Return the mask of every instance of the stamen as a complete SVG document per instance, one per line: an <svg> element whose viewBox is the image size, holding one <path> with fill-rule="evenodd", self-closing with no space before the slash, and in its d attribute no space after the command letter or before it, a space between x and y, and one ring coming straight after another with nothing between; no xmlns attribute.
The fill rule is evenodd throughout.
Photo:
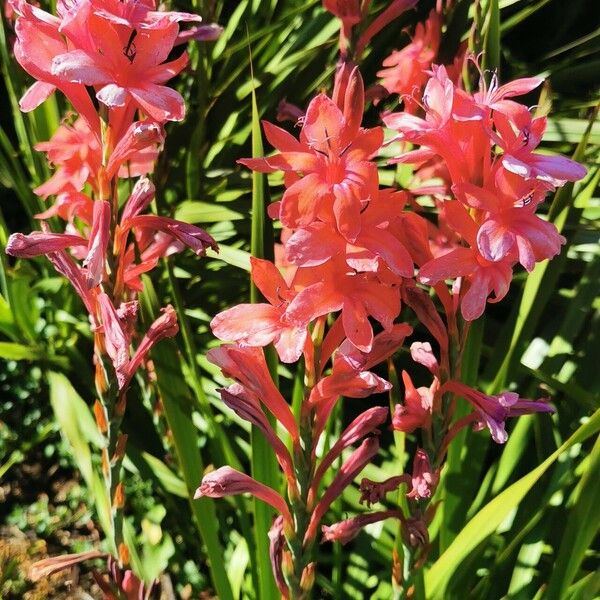
<svg viewBox="0 0 600 600"><path fill-rule="evenodd" d="M352 145L353 142L349 142L346 147L340 152L339 157L341 158L348 150Z"/></svg>
<svg viewBox="0 0 600 600"><path fill-rule="evenodd" d="M127 45L123 48L123 53L128 60L129 60L132 65L137 54L136 47L134 43L134 40L137 35L137 30L133 29L128 40Z"/></svg>

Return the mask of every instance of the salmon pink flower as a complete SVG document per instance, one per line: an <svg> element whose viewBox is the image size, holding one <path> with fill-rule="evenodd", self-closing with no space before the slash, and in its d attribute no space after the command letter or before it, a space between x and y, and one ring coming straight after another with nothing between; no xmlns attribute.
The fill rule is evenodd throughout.
<svg viewBox="0 0 600 600"><path fill-rule="evenodd" d="M315 506L310 518L309 525L305 534L304 543L306 544L315 537L318 525L332 503L354 479L371 459L376 455L379 449L379 442L377 438L368 438L358 447L342 465L334 479Z"/></svg>
<svg viewBox="0 0 600 600"><path fill-rule="evenodd" d="M440 388L440 393L451 392L468 400L474 407L478 416L480 426L487 426L495 442L502 444L506 442L508 438L505 428L505 421L508 417L541 412L555 412L554 408L544 399L536 401L522 400L516 392L506 392L496 395L487 395L459 382L453 381L448 381Z"/></svg>
<svg viewBox="0 0 600 600"><path fill-rule="evenodd" d="M207 354L207 359L212 363L220 367L224 375L234 379L251 392L264 404L275 417L290 433L294 441L299 441L299 434L296 422L289 406L279 391L275 386L269 372L262 348L240 347L233 345L222 345L221 347L211 349Z"/></svg>
<svg viewBox="0 0 600 600"><path fill-rule="evenodd" d="M322 274L321 280L309 285L297 294L287 307L283 317L284 322L297 327L305 326L316 317L341 310L344 330L349 340L360 350L370 352L373 341L373 331L367 317L371 315L387 330L391 329L393 322L400 310L400 297L398 287L384 284L374 275L365 273L361 274L344 273L346 266L340 267L331 261L319 268Z"/></svg>
<svg viewBox="0 0 600 600"><path fill-rule="evenodd" d="M228 466L224 466L204 476L200 486L193 497L197 499L202 497L219 498L226 496L245 493L249 493L267 503L277 510L283 518L284 526L292 526L293 521L287 505L282 497L272 489L244 474Z"/></svg>
<svg viewBox="0 0 600 600"><path fill-rule="evenodd" d="M438 53L441 37L441 19L438 11L432 10L426 21L417 25L411 42L400 51L395 51L383 61L383 69L376 74L382 79L382 83L388 92L401 95L404 99L406 112L415 112L419 105L412 98L416 90L419 93L429 78L428 72Z"/></svg>
<svg viewBox="0 0 600 600"><path fill-rule="evenodd" d="M389 510L364 514L335 523L329 526L323 525L322 530L323 536L321 542L334 541L338 541L344 545L353 539L366 525L381 521L390 518L400 518L403 514L398 510Z"/></svg>
<svg viewBox="0 0 600 600"><path fill-rule="evenodd" d="M399 431L410 433L414 431L418 428L430 426L432 412L434 404L434 398L439 388L439 382L436 377L430 387L425 387L415 388L410 376L406 371L402 371L402 377L405 388L404 399L404 404L398 403L395 407L392 421L393 429Z"/></svg>
<svg viewBox="0 0 600 600"><path fill-rule="evenodd" d="M362 81L358 70L354 69L345 88L344 98L339 100L341 107L323 93L312 100L305 115L299 141L283 130L268 123L263 123L267 140L281 152L269 158L245 159L238 161L254 170L267 173L282 170L287 174L287 188L280 204L279 217L284 226L294 228L305 226L317 221L332 223L349 242L355 241L360 229L360 213L369 200L377 196L378 179L376 166L367 159L378 150L383 140L382 128L360 129L364 104L364 93Z"/></svg>
<svg viewBox="0 0 600 600"><path fill-rule="evenodd" d="M15 24L17 39L14 46L15 57L24 70L37 80L26 92L19 103L22 110L28 112L40 105L57 89L63 92L75 109L87 122L92 131L99 135L99 120L92 102L84 85L64 80L51 72L52 62L55 56L67 52L68 47L58 30L61 20L24 2L18 2L19 16Z"/></svg>
<svg viewBox="0 0 600 600"><path fill-rule="evenodd" d="M9 238L5 250L9 255L21 258L31 258L42 255L56 252L74 246L84 246L88 244L87 240L77 235L53 233L39 231L35 231L29 234L13 233Z"/></svg>
<svg viewBox="0 0 600 600"><path fill-rule="evenodd" d="M387 267L396 275L403 277L412 277L414 269L411 257L401 240L390 229L390 222L399 218L404 204L405 193L383 190L378 197L372 200L360 215L360 232L354 242L350 243L335 229L328 224L318 221L296 230L286 242L285 247L287 259L293 264L306 267L318 266L337 256L345 257L347 266L359 272L378 272L380 268Z"/></svg>
<svg viewBox="0 0 600 600"><path fill-rule="evenodd" d="M471 247L457 247L427 262L419 269L418 280L431 286L450 278L463 277L469 282L469 287L461 298L461 311L464 318L469 321L477 319L483 313L488 296L494 291L495 297L489 302L496 302L502 299L508 291L512 277L512 267L515 261L510 255L496 262L488 260L480 254L477 244L478 227L476 223L459 202L445 202L444 207L446 216L452 227Z"/></svg>
<svg viewBox="0 0 600 600"><path fill-rule="evenodd" d="M183 119L185 110L183 99L177 91L162 85L181 71L187 63L187 54L182 55L172 62L164 63L176 41L179 31L177 21L184 17L149 11L147 5L131 2L119 3L113 2L108 9L104 6L98 10L90 0L83 0L77 4L77 10L66 15L61 24L60 30L71 42L73 49L56 55L52 58L51 74L61 80L96 87L98 100L110 108L125 109L129 107L138 108L158 122Z"/></svg>
<svg viewBox="0 0 600 600"><path fill-rule="evenodd" d="M86 195L80 192L63 192L58 194L55 203L45 211L44 211L33 216L38 219L47 219L53 216L58 216L69 223L73 223L74 218L76 217L86 224L91 226L93 218L93 209L94 201Z"/></svg>
<svg viewBox="0 0 600 600"><path fill-rule="evenodd" d="M58 168L50 179L33 191L38 195L45 198L51 195L69 191L80 192L87 182L96 192L98 188L97 179L102 160L99 140L97 136L83 119L79 118L70 126L63 123L56 131L49 141L36 144L35 149L46 153L49 162Z"/></svg>
<svg viewBox="0 0 600 600"><path fill-rule="evenodd" d="M215 336L224 341L236 341L241 345L258 346L262 347L273 343L282 361L288 363L297 361L302 353L306 340L307 332L306 325L300 326L290 325L282 321L282 317L295 292L289 288L279 271L271 262L251 257L251 271L253 282L270 303L246 304L239 304L216 315L211 322L211 327Z"/></svg>
<svg viewBox="0 0 600 600"><path fill-rule="evenodd" d="M561 187L567 181L576 181L585 177L587 170L578 162L563 156L553 156L537 154L533 152L541 140L547 121L545 117L534 118L529 111L519 105L515 105L509 113L495 112L493 119L498 132L497 143L504 151L502 158L502 164L504 168L513 173L527 179L536 179L549 184L554 187Z"/></svg>

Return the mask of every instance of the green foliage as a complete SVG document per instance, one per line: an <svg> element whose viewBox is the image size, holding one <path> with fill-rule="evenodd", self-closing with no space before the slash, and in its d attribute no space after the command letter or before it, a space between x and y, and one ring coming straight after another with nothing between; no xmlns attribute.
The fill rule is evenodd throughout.
<svg viewBox="0 0 600 600"><path fill-rule="evenodd" d="M252 175L234 162L240 157L262 155L259 117L274 121L282 98L303 107L320 88L330 88L337 55L338 24L316 0L244 0L236 3L217 0L176 5L179 10L200 11L207 22L216 21L226 28L218 42L190 45L191 69L178 80L189 109L185 123L169 125L165 151L155 173L158 212L204 226L219 241L220 252L201 260L187 253L168 260L145 282L144 315L146 325L168 301L177 309L181 331L176 340L162 341L153 354L156 385L139 376L131 391L124 428L129 437L126 470L128 508L126 533L136 571L148 580L166 569L179 593L216 593L221 599L276 598L264 539L273 512L245 497L219 501L191 499L204 471L227 463L280 486L279 471L264 441L220 402L216 388L227 383L204 356L214 343L208 323L216 312L249 299L249 255L265 256L271 246L265 209L270 189L276 201L282 191L279 176ZM500 69L501 80L543 74L549 79L539 104L552 105L544 149L577 155L590 169L586 181L565 188L551 201L548 216L569 240L560 257L514 279L509 296L472 327L463 379L491 392L517 388L524 397L551 396L558 414L523 418L512 428L506 448L498 449L485 433L464 430L451 445L431 529L431 559L415 597L471 598L593 598L600 592L598 532L599 394L598 344L600 255L598 249L600 134L595 112L600 34L593 28L595 9L578 0L567 10L560 0L490 0L480 3L456 1L441 47L451 57L475 17L481 27L475 50L485 49L486 67ZM4 481L40 448L75 461L87 487L88 509L95 502L95 519L108 528L107 501L98 474L99 439L90 409L95 399L90 331L80 300L43 260L14 262L0 255L0 480ZM5 107L0 119L0 243L4 244L10 232L35 228L33 216L43 208L31 189L47 178L50 171L32 145L51 136L65 105L58 95L28 116L18 111L17 100L30 82L10 55L11 24L4 22L0 42ZM391 575L391 552L402 548L397 522L371 525L346 547L321 546L317 598L395 598ZM382 59L407 41L400 28L423 19L435 3L425 2L375 38L362 67L367 87L374 84ZM384 431L380 462L367 468L362 476L380 480L401 473L415 440ZM48 535L50 508L41 500L12 512L11 523ZM356 487L350 487L333 507L330 522L361 510ZM280 387L298 411L300 375L279 367ZM343 401L327 431L332 436L356 415L356 401ZM386 180L400 182L408 174L381 164ZM405 352L394 360L397 373L410 364ZM367 121L378 120L377 110L368 110ZM372 2L374 13L386 3Z"/></svg>

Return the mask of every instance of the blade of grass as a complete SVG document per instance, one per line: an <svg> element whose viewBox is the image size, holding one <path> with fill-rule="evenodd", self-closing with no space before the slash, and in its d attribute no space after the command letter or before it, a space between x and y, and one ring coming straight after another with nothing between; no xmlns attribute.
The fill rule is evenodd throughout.
<svg viewBox="0 0 600 600"><path fill-rule="evenodd" d="M101 475L93 468L91 443L98 448L102 446L103 440L88 406L73 387L64 374L53 372L48 372L48 382L50 390L50 400L53 410L61 431L71 447L72 455L94 501L98 518L103 531L108 534L111 526L110 511L110 505Z"/></svg>
<svg viewBox="0 0 600 600"><path fill-rule="evenodd" d="M157 383L179 464L187 490L196 526L205 545L213 584L220 600L234 600L231 587L223 560L223 551L218 536L218 522L213 500L206 498L193 500L194 494L199 485L204 471L204 467L198 443L197 431L192 419L188 393L178 356L177 346L172 339L164 340L151 351L157 378ZM160 304L150 280L144 276L144 291L141 297L142 304L147 322L151 322L152 317L158 314Z"/></svg>
<svg viewBox="0 0 600 600"><path fill-rule="evenodd" d="M483 70L499 70L500 66L500 13L498 0L489 0L486 17L484 39L484 54L482 60Z"/></svg>
<svg viewBox="0 0 600 600"><path fill-rule="evenodd" d="M463 526L470 499L476 496L479 485L482 466L481 462L472 458L476 456L481 456L489 442L485 437L474 434L469 428L463 428L449 446L444 474L444 484L445 496L444 501L440 508L443 512L440 531L440 551L445 550L449 545ZM478 319L472 323L463 356L462 375L461 380L468 385L476 385L484 331L484 319ZM463 400L458 402L455 419L459 419L467 415L470 410L468 403Z"/></svg>
<svg viewBox="0 0 600 600"><path fill-rule="evenodd" d="M506 385L509 373L513 372L519 358L518 351L522 351L525 340L531 335L553 290L555 289L557 280L566 259L566 252L563 248L562 254L550 262L546 261L537 264L534 270L528 275L524 288L511 340L507 349L498 355L504 357L498 368L491 362L488 368L496 370L496 376L487 391L491 393L503 389ZM573 184L567 184L558 191L550 208L549 220L553 221L560 233L563 228L574 204ZM581 160L587 144L590 131L598 112L597 106L588 125L586 133L581 140L574 154L574 160ZM597 185L600 172L596 172L590 179L584 189L580 192L579 196L592 195Z"/></svg>
<svg viewBox="0 0 600 600"><path fill-rule="evenodd" d="M437 598L444 598L445 590L453 575L462 563L481 542L494 533L507 516L514 510L542 476L560 456L574 445L579 444L600 431L600 408L592 416L588 421L577 429L572 436L538 466L501 493L484 507L472 518L447 549L433 565L426 574L426 581L427 597L433 600Z"/></svg>
<svg viewBox="0 0 600 600"><path fill-rule="evenodd" d="M274 515L272 507L255 498L254 502L255 528L255 542L256 546L259 584L258 597L267 600L276 600L279 596L273 575L269 551L269 540L268 535ZM271 224L266 213L267 194L265 175L253 171L252 179L251 255L261 259L271 259L273 255L273 236ZM253 478L277 490L280 484L279 471L274 453L262 433L255 425L251 427L251 469ZM264 155L256 95L253 87L251 98L252 104L252 157L260 157ZM266 354L271 374L277 385L277 362L273 352L267 350ZM250 299L253 304L261 300L260 292L251 281ZM253 81L252 59L250 55L251 77Z"/></svg>
<svg viewBox="0 0 600 600"><path fill-rule="evenodd" d="M600 478L598 474L600 467L600 437L599 435L589 456L589 463L586 468L577 491L577 499L569 514L566 528L556 557L545 597L549 600L559 600L564 597L567 589L575 578L586 551L596 535L600 526L600 512L598 508L600 501Z"/></svg>

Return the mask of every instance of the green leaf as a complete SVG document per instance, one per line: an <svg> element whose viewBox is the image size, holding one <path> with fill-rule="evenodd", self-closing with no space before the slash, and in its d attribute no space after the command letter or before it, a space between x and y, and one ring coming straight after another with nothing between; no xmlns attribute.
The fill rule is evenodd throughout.
<svg viewBox="0 0 600 600"><path fill-rule="evenodd" d="M210 249L207 250L206 255L207 257L219 259L226 263L246 271L250 271L250 253L241 249L226 245L219 244L219 248L218 253Z"/></svg>
<svg viewBox="0 0 600 600"><path fill-rule="evenodd" d="M164 462L147 452L142 452L141 455L143 459L151 469L153 473L166 490L170 493L182 498L188 498L188 492L184 481L177 476Z"/></svg>
<svg viewBox="0 0 600 600"><path fill-rule="evenodd" d="M597 534L600 527L600 478L598 474L600 470L600 437L599 435L589 457L589 461L577 490L577 499L569 514L566 526L554 564L551 577L544 597L549 600L560 600L565 597L565 592L576 576L586 551Z"/></svg>
<svg viewBox="0 0 600 600"><path fill-rule="evenodd" d="M542 312L555 288L558 277L566 259L566 251L563 249L563 253L552 261L545 261L537 264L533 271L527 277L517 314L517 319L512 329L512 336L506 351L497 355L503 357L498 367L492 360L488 366L496 372L494 380L488 388L488 392L493 393L502 389L506 386L508 375L516 366L518 351L523 351L525 342L530 336L541 316ZM557 192L550 208L550 219L556 226L559 232L563 229L574 203L573 192L573 184L567 184ZM600 170L592 175L588 175L588 182L578 196L578 200L592 196L598 183L600 176ZM581 140L573 156L574 160L581 160L587 144L588 135L597 114L597 109L591 117L586 134Z"/></svg>
<svg viewBox="0 0 600 600"><path fill-rule="evenodd" d="M198 441L197 430L192 420L190 395L185 383L185 378L181 370L177 347L173 339L165 339L151 351L157 376L157 382L164 409L165 415L170 431L196 526L206 547L213 584L218 595L223 600L233 600L231 588L223 560L223 552L218 536L219 522L217 518L213 500L207 498L193 499L194 494L200 483L204 469ZM141 299L146 319L149 323L158 313L160 305L150 279L144 276L144 290Z"/></svg>
<svg viewBox="0 0 600 600"><path fill-rule="evenodd" d="M204 223L239 220L245 218L242 214L218 204L191 200L186 200L178 205L175 214L176 219L189 223Z"/></svg>
<svg viewBox="0 0 600 600"><path fill-rule="evenodd" d="M98 448L102 447L104 440L97 428L95 421L88 406L75 390L68 379L62 373L48 372L48 382L50 390L50 400L56 419L60 426L60 430L72 449L72 455L79 469L95 502L97 514L102 528L108 536L111 530L110 505L101 475L94 470L92 459L91 443Z"/></svg>
<svg viewBox="0 0 600 600"><path fill-rule="evenodd" d="M29 361L39 360L43 355L42 351L36 348L17 343L9 342L0 342L0 358L8 360L31 360Z"/></svg>
<svg viewBox="0 0 600 600"><path fill-rule="evenodd" d="M537 467L513 484L490 502L472 518L447 549L433 565L426 574L425 578L427 593L427 597L432 599L443 598L446 587L461 564L484 540L495 532L504 520L519 504L541 477L560 456L576 444L581 443L591 436L600 431L600 408L592 416L586 423L579 427L571 437Z"/></svg>
<svg viewBox="0 0 600 600"><path fill-rule="evenodd" d="M273 575L269 551L269 540L268 535L274 515L273 508L255 498L254 502L255 528L255 538L259 588L258 593L259 598L267 600L275 600L280 597ZM272 259L274 250L271 222L266 213L267 195L265 174L253 171L252 178L251 254L255 257L263 259ZM251 466L253 478L274 489L279 487L279 470L273 450L258 427L253 425L251 431ZM264 153L256 95L253 87L251 96L252 108L252 157L262 157ZM250 294L250 302L255 303L261 301L261 293L251 281ZM271 375L276 375L276 367L270 366Z"/></svg>
<svg viewBox="0 0 600 600"><path fill-rule="evenodd" d="M487 12L485 25L484 42L484 53L482 61L483 70L498 70L500 66L500 13L498 0L488 0Z"/></svg>

